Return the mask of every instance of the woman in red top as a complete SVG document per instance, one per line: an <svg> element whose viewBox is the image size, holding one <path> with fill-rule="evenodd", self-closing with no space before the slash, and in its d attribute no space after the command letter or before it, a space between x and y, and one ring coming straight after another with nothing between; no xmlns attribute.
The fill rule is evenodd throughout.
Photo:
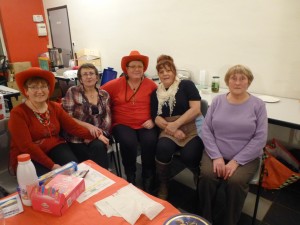
<svg viewBox="0 0 300 225"><path fill-rule="evenodd" d="M71 161L77 162L77 159L64 139L59 136L61 129L71 134L87 139L94 139L89 130L78 124L55 102L48 101L49 96L54 92L55 80L53 73L37 68L31 68L20 73L16 74L16 82L22 94L27 98L25 102L12 109L8 125L11 136L11 147L10 154L11 166L15 171L17 164L17 155L24 153L29 153L37 171L38 176L57 168ZM98 134L93 135L98 137Z"/></svg>
<svg viewBox="0 0 300 225"><path fill-rule="evenodd" d="M155 154L157 138L157 130L151 118L150 111L150 96L157 86L153 81L145 77L144 73L147 69L149 58L146 56L142 55L137 51L132 51L129 56L122 57L121 66L125 75L117 79L110 81L101 87L110 94L112 107L112 133L120 144L123 165L124 165L127 181L135 184L136 160L138 148L140 143L142 165L142 169L143 187L146 192L151 192L153 185L155 170Z"/></svg>

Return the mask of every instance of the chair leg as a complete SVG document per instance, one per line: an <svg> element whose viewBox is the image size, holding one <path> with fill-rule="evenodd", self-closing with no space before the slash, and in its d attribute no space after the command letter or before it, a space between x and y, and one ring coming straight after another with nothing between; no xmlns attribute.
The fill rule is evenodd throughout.
<svg viewBox="0 0 300 225"><path fill-rule="evenodd" d="M119 168L116 160L115 152L113 150L111 153L111 159L112 159L115 166L115 168L117 176L120 176L119 172Z"/></svg>
<svg viewBox="0 0 300 225"><path fill-rule="evenodd" d="M115 142L116 152L117 157L118 171L117 173L119 174L119 177L122 177L121 162L119 149L118 144L119 143Z"/></svg>
<svg viewBox="0 0 300 225"><path fill-rule="evenodd" d="M252 221L251 225L255 225L257 213L260 197L262 185L262 181L264 173L264 164L262 164L261 168L261 172L258 185L256 196L255 205L253 214Z"/></svg>

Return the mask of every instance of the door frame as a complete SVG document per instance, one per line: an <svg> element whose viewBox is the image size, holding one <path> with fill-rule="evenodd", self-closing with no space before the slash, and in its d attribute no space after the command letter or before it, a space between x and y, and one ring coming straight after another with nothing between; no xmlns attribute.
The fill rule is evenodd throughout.
<svg viewBox="0 0 300 225"><path fill-rule="evenodd" d="M70 40L71 50L71 58L75 57L74 56L74 52L72 40L70 28L70 23L68 14L68 10L67 5L63 5L63 6L56 7L47 9L48 20L50 31L51 37L51 41L52 47L57 47L53 45L53 36L51 26L50 17L49 12L52 11L58 10L60 9L64 9L65 7L67 16L68 24L68 28Z"/></svg>
<svg viewBox="0 0 300 225"><path fill-rule="evenodd" d="M0 50L0 54L3 53L3 55L5 55L8 59L8 57L5 44L4 35L3 37L1 22L0 25L0 46L1 44L0 48L2 49L2 52Z"/></svg>

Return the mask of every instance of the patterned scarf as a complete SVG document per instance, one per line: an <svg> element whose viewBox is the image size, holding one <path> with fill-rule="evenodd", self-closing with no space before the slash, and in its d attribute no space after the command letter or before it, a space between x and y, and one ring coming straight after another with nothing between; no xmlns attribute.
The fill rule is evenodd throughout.
<svg viewBox="0 0 300 225"><path fill-rule="evenodd" d="M163 105L168 106L169 106L170 110L170 116L172 115L176 102L175 96L178 90L179 82L180 84L180 80L176 75L176 77L172 85L167 89L166 89L162 83L159 84L157 90L158 106L157 116L162 114L162 109Z"/></svg>

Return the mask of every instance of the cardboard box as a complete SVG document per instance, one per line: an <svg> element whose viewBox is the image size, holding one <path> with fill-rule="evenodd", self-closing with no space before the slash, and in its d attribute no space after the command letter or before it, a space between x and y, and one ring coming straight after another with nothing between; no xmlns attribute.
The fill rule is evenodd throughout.
<svg viewBox="0 0 300 225"><path fill-rule="evenodd" d="M85 190L85 183L83 178L59 174L53 178L48 184L36 187L31 195L32 206L34 210L40 211L52 214L58 216L63 215L66 211L83 191Z"/></svg>
<svg viewBox="0 0 300 225"><path fill-rule="evenodd" d="M100 55L98 50L94 49L89 49L86 48L82 49L77 52L76 51L77 59L84 60L89 60L97 58L100 58Z"/></svg>
<svg viewBox="0 0 300 225"><path fill-rule="evenodd" d="M82 60L78 59L78 66L80 66L85 63L90 63L94 65L99 71L99 73L102 69L101 64L101 60L99 57L98 59L90 60Z"/></svg>
<svg viewBox="0 0 300 225"><path fill-rule="evenodd" d="M9 63L9 68L13 74L16 74L25 70L31 67L32 67L31 62L27 61L29 62L19 62Z"/></svg>
<svg viewBox="0 0 300 225"><path fill-rule="evenodd" d="M17 100L15 97L11 97L11 101L13 106L14 107L18 105L24 101L25 99L25 98L21 93L20 97L19 95ZM20 90L19 89L15 81L11 81L7 82L9 88L12 88L16 90Z"/></svg>

